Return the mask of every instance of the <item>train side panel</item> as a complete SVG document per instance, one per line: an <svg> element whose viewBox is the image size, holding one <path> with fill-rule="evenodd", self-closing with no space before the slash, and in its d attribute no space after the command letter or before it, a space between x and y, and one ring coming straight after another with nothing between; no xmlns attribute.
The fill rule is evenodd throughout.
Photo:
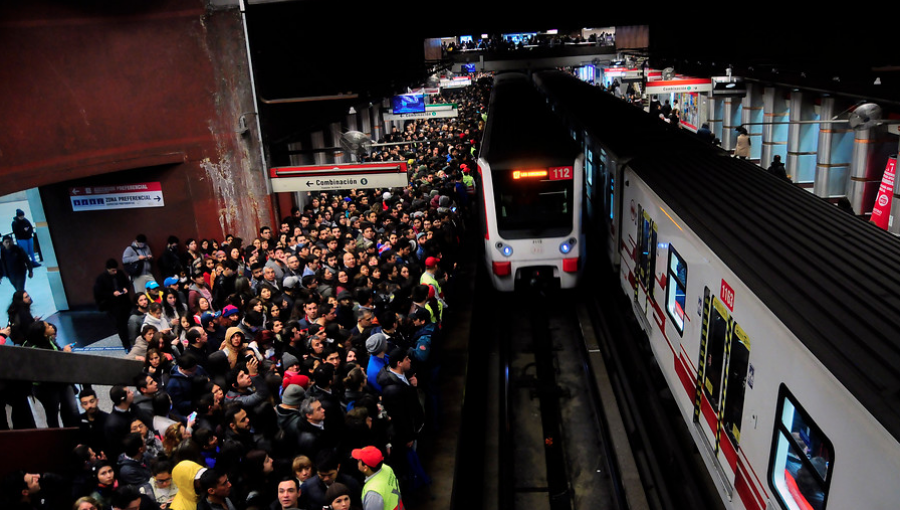
<svg viewBox="0 0 900 510"><path fill-rule="evenodd" d="M622 176L620 264L620 282L637 319L646 332L658 363L726 506L737 509L802 509L804 500L816 509L820 498L827 508L895 508L900 495L900 484L896 483L900 446L888 432L813 355L642 180L626 166Z"/></svg>
<svg viewBox="0 0 900 510"><path fill-rule="evenodd" d="M571 209L567 212L572 215L571 229L563 235L502 237L498 227L498 214L490 163L483 159L479 159L478 165L483 213L482 226L484 230L484 261L494 287L501 291L512 291L525 280L533 277L542 279L551 278L558 281L560 288L567 289L576 287L584 266L584 245L582 233L583 155L579 156L571 162L573 187ZM565 242L571 250L564 254L560 248Z"/></svg>

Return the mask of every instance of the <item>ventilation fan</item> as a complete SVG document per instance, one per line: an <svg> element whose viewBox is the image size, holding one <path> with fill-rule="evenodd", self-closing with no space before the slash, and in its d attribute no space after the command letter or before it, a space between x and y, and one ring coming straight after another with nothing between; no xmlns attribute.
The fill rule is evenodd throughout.
<svg viewBox="0 0 900 510"><path fill-rule="evenodd" d="M356 155L358 161L363 161L364 158L368 156L371 150L373 142L366 134L358 131L349 131L341 135L340 143L343 149L355 155Z"/></svg>
<svg viewBox="0 0 900 510"><path fill-rule="evenodd" d="M882 118L882 110L880 106L874 103L865 103L856 107L851 111L848 119L851 128L858 130L869 129L879 124Z"/></svg>

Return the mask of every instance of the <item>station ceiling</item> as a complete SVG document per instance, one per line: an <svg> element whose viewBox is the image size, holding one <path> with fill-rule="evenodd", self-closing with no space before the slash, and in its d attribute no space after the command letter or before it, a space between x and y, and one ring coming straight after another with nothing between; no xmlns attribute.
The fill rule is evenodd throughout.
<svg viewBox="0 0 900 510"><path fill-rule="evenodd" d="M647 4L620 2L587 3L551 2L545 8L531 9L519 3L484 0L480 2L373 3L312 0L252 3L248 7L248 27L259 96L265 100L350 93L359 94L362 100L392 95L406 86L420 83L427 70L423 57L424 38L499 33L630 25L650 25L650 64L656 68L672 66L680 73L700 76L720 74L730 65L736 74L780 84L839 91L852 96L900 102L900 63L887 18L883 27L872 22L856 23L853 13L827 12L816 18L808 12L794 16L775 2L712 3L708 6L676 3L649 13ZM337 110L347 111L349 103L332 101L315 103L262 105L275 141L291 139L297 133L318 128L324 120L333 121Z"/></svg>

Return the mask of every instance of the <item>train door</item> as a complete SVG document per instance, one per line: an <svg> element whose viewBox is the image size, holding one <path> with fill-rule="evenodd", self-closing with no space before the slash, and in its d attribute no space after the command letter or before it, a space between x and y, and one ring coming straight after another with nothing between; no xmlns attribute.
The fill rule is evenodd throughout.
<svg viewBox="0 0 900 510"><path fill-rule="evenodd" d="M737 466L737 453L739 449L742 417L749 363L750 341L743 329L732 319L724 303L706 288L704 295L703 325L699 358L694 411L694 424L700 429L708 447L717 462L717 470L728 493L732 494Z"/></svg>
<svg viewBox="0 0 900 510"><path fill-rule="evenodd" d="M641 313L642 317L646 318L649 300L653 299L655 284L656 249L657 241L657 226L646 211L639 207L637 259L635 266L635 300Z"/></svg>

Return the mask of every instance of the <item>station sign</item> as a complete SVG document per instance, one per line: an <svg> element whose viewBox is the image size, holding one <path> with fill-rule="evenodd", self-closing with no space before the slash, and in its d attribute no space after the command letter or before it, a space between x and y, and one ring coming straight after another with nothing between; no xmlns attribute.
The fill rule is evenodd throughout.
<svg viewBox="0 0 900 510"><path fill-rule="evenodd" d="M708 92L712 91L712 85L710 79L690 79L685 79L662 81L655 81L647 83L646 93L650 95L660 94L681 93L693 93Z"/></svg>
<svg viewBox="0 0 900 510"><path fill-rule="evenodd" d="M445 118L453 118L458 117L458 105L454 103L452 104L433 104L425 105L425 112L407 113L398 114L390 113L385 113L383 117L385 121L399 120L418 119Z"/></svg>
<svg viewBox="0 0 900 510"><path fill-rule="evenodd" d="M886 230L891 226L891 220L890 216L893 192L895 185L895 172L897 159L897 155L892 155L888 160L878 191L876 202L873 208L870 221L880 228Z"/></svg>
<svg viewBox="0 0 900 510"><path fill-rule="evenodd" d="M299 192L404 187L408 185L407 162L392 162L386 163L345 164L280 167L270 168L270 175L273 192Z"/></svg>
<svg viewBox="0 0 900 510"><path fill-rule="evenodd" d="M450 79L440 79L440 87L443 89L447 89L464 88L471 85L471 78L467 76L463 77L457 77Z"/></svg>
<svg viewBox="0 0 900 510"><path fill-rule="evenodd" d="M69 194L73 212L135 208L164 207L165 204L160 182L98 186L78 187L69 188Z"/></svg>

